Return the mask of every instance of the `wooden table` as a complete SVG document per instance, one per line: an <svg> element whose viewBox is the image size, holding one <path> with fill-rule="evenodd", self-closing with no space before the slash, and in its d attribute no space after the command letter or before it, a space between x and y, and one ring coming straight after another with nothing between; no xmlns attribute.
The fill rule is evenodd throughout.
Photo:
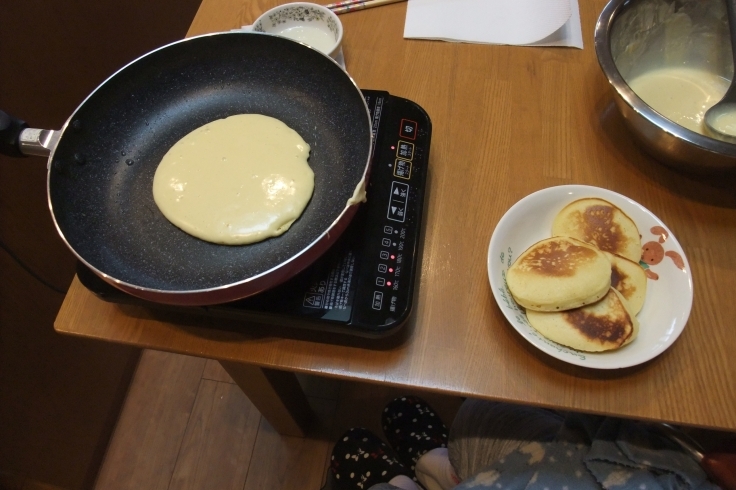
<svg viewBox="0 0 736 490"><path fill-rule="evenodd" d="M360 87L385 90L421 104L434 121L422 257L414 314L400 337L388 344L374 347L358 342L339 344L250 324L242 333L208 328L216 321L162 314L140 307L118 306L97 299L75 279L55 323L57 332L220 360L230 374L273 425L283 434L302 434L306 403L292 373L296 372L421 389L465 396L736 431L736 192L733 178L710 179L686 177L663 166L639 150L612 104L612 93L597 63L592 39L595 21L605 1L580 2L585 49L493 46L405 40L402 36L407 4L401 3L343 15L345 55L349 72ZM572 366L548 357L526 342L506 321L494 301L486 273L486 256L491 233L504 212L518 200L538 189L561 184L586 184L608 188L634 199L658 215L676 235L690 260L695 287L695 301L687 328L671 348L647 364L618 371L598 371ZM274 0L204 0L188 34L228 30L251 22L262 12L278 3Z"/></svg>

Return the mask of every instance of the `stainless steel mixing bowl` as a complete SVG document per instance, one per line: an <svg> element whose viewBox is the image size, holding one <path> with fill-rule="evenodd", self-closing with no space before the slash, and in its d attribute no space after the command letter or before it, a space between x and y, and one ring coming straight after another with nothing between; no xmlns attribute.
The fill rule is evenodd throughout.
<svg viewBox="0 0 736 490"><path fill-rule="evenodd" d="M736 144L722 142L692 131L669 120L646 104L626 83L638 75L652 69L679 66L707 70L730 81L734 73L724 0L611 0L602 11L595 28L595 47L599 62L613 89L615 102L629 127L647 152L669 166L688 171L705 172L736 171Z"/></svg>

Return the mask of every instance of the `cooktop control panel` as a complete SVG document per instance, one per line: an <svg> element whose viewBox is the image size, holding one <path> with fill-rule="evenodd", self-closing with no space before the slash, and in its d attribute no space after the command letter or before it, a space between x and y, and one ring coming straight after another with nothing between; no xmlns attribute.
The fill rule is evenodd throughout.
<svg viewBox="0 0 736 490"><path fill-rule="evenodd" d="M364 93L373 115L373 127L379 129L375 139L374 158L368 190L368 196L365 237L361 253L362 261L356 295L360 302L352 318L353 324L376 331L389 330L404 322L411 312L421 224L431 128L429 117L413 102L383 93Z"/></svg>
<svg viewBox="0 0 736 490"><path fill-rule="evenodd" d="M431 122L425 111L413 102L382 91L363 90L363 94L370 109L374 139L373 162L367 188L367 202L363 204L342 237L310 267L287 282L273 289L236 302L205 307L187 308L186 312L269 323L290 327L313 329L367 337L383 337L399 330L411 313L418 262L419 245L431 134ZM177 308L153 304L128 296L106 284L80 265L79 277L88 288L107 301L143 304L153 307Z"/></svg>

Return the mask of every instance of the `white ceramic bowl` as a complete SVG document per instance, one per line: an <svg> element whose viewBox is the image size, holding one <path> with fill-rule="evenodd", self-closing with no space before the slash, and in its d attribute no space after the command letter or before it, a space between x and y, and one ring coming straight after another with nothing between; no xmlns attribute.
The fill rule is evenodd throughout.
<svg viewBox="0 0 736 490"><path fill-rule="evenodd" d="M528 341L543 352L563 361L590 368L615 369L633 366L647 361L660 354L673 344L685 327L690 313L693 297L693 284L688 261L678 241L661 220L643 206L624 196L606 189L580 185L569 185L543 189L524 198L511 207L498 223L491 238L488 255L488 274L493 293L499 307L511 325ZM657 248L657 243L666 254L660 262L651 265L640 262L648 271L649 276L657 275L658 279L648 279L645 303L638 315L640 330L638 337L628 345L620 349L601 353L586 353L569 348L548 340L529 325L524 309L515 303L506 285L505 274L512 262L532 244L551 236L552 222L559 211L570 202L588 197L605 199L618 207L634 220L642 237L642 245L650 243L650 248ZM682 259L681 268L676 261L678 255Z"/></svg>
<svg viewBox="0 0 736 490"><path fill-rule="evenodd" d="M307 44L329 56L335 58L340 50L343 36L343 26L338 16L333 12L322 5L304 2L296 2L279 5L265 12L255 21L252 27L252 31L280 35Z"/></svg>

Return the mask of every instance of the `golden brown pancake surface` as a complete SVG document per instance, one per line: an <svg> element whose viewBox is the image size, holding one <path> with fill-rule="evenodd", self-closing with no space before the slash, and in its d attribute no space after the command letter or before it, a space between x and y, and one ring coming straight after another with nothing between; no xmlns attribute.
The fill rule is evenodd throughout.
<svg viewBox="0 0 736 490"><path fill-rule="evenodd" d="M646 274L644 270L639 264L618 255L605 252L604 253L611 263L611 286L623 295L629 305L631 312L637 315L643 306L646 294L647 280Z"/></svg>
<svg viewBox="0 0 736 490"><path fill-rule="evenodd" d="M596 198L585 198L570 203L558 213L553 223L552 234L556 236L570 236L594 245L601 250L617 254L637 262L641 254L641 242L638 229L633 221L619 208L607 201Z"/></svg>
<svg viewBox="0 0 736 490"><path fill-rule="evenodd" d="M560 312L547 312L527 311L527 317L531 325L544 336L558 343L581 351L598 352L617 349L631 342L638 335L639 324L634 314L630 311L626 302L618 291L610 287L608 294L598 302L576 309Z"/></svg>
<svg viewBox="0 0 736 490"><path fill-rule="evenodd" d="M534 248L519 261L519 269L549 276L569 277L574 275L576 271L576 267L583 263L590 262L596 260L597 256L596 252L589 247L582 246L570 241L548 240Z"/></svg>
<svg viewBox="0 0 736 490"><path fill-rule="evenodd" d="M570 237L553 237L536 243L521 254L508 270L506 277L507 284L514 299L525 308L540 311L560 311L577 307L596 301L606 294L610 285L610 263L603 253L590 245Z"/></svg>

